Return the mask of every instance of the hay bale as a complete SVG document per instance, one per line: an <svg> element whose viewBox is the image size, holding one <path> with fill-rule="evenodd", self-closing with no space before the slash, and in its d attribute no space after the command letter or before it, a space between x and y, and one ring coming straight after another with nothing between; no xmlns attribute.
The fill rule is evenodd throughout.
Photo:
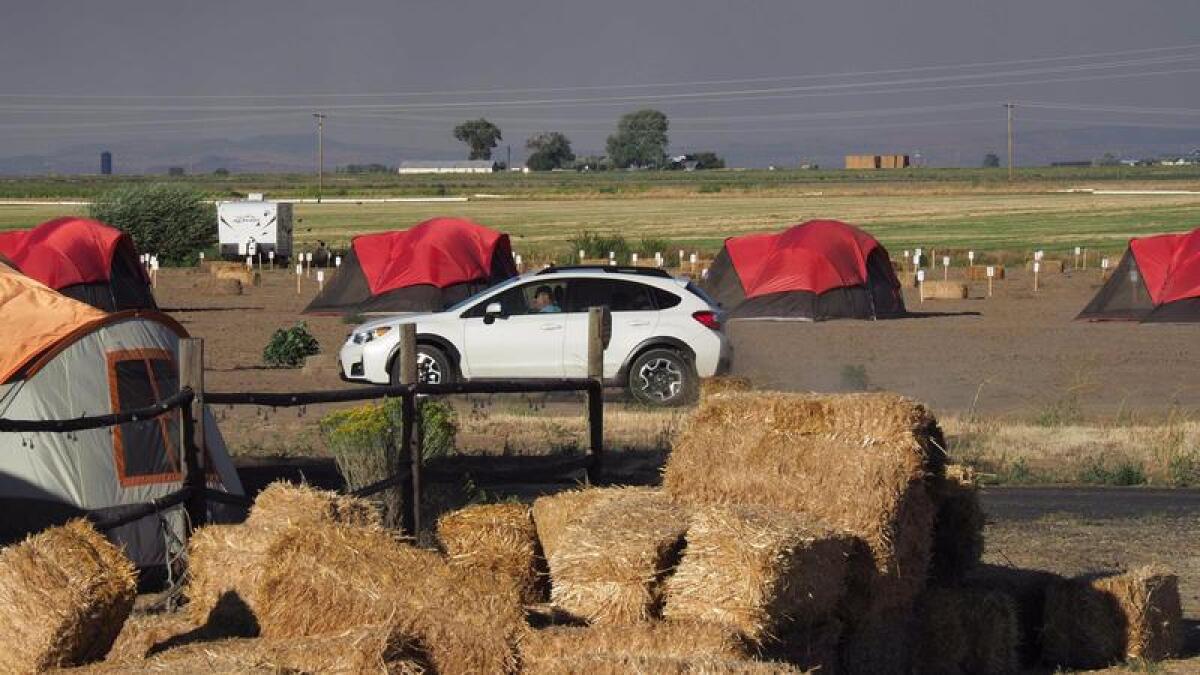
<svg viewBox="0 0 1200 675"><path fill-rule="evenodd" d="M926 280L921 285L921 295L925 300L944 299L965 299L969 296L967 284L956 281L942 280Z"/></svg>
<svg viewBox="0 0 1200 675"><path fill-rule="evenodd" d="M946 475L932 478L931 493L937 510L934 533L931 572L933 578L944 582L961 580L980 561L984 548L983 530L986 523L986 518L979 500L978 487L970 470L958 465L948 466Z"/></svg>
<svg viewBox="0 0 1200 675"><path fill-rule="evenodd" d="M988 265L971 265L966 268L966 280L976 282L987 282L988 279L987 272ZM993 265L994 276L993 280L1003 280L1005 277L1005 267L1001 265Z"/></svg>
<svg viewBox="0 0 1200 675"><path fill-rule="evenodd" d="M419 675L431 671L418 645L389 630L388 626L366 626L319 636L294 639L228 639L184 645L167 650L141 661L108 662L87 668L60 671L64 674L91 675L126 673L157 673L187 675L194 673L271 673L386 673L390 675Z"/></svg>
<svg viewBox="0 0 1200 675"><path fill-rule="evenodd" d="M1048 664L1079 668L1101 667L1133 657L1149 660L1160 660L1177 653L1181 645L1181 606L1176 577L1163 569L1149 566L1116 576L1063 580L1050 585L1046 595L1043 632L1043 658Z"/></svg>
<svg viewBox="0 0 1200 675"><path fill-rule="evenodd" d="M192 286L192 289L207 295L226 296L235 296L242 295L243 291L242 285L240 281L236 279L219 279L211 277L194 282Z"/></svg>
<svg viewBox="0 0 1200 675"><path fill-rule="evenodd" d="M713 623L686 621L646 622L636 627L622 625L581 627L557 627L528 632L521 641L520 654L523 663L549 659L576 657L587 654L600 653L625 656L687 658L705 657L734 659L747 658L749 654L745 643L728 627Z"/></svg>
<svg viewBox="0 0 1200 675"><path fill-rule="evenodd" d="M552 583L551 602L567 611L594 623L628 623L648 620L657 616L662 605L662 581L677 562L687 524L685 511L659 492L630 490L594 504L581 518L564 529L548 562Z"/></svg>
<svg viewBox="0 0 1200 675"><path fill-rule="evenodd" d="M529 662L521 672L531 675L577 675L584 672L590 675L628 675L632 673L662 675L781 675L802 672L785 664L736 659L704 658L684 658L599 654L592 654L545 659Z"/></svg>
<svg viewBox="0 0 1200 675"><path fill-rule="evenodd" d="M1064 261L1053 259L1044 259L1040 261L1039 274L1062 274L1065 269ZM1026 261L1025 270L1032 272L1033 268L1033 261Z"/></svg>
<svg viewBox="0 0 1200 675"><path fill-rule="evenodd" d="M945 445L935 419L920 404L893 394L814 395L766 392L726 395L704 401L677 438L665 469L664 489L683 504L758 504L789 511L862 539L871 555L867 578L851 581L852 587L871 597L871 604L882 607L909 607L925 584L931 557L934 508L925 480L941 471Z"/></svg>
<svg viewBox="0 0 1200 675"><path fill-rule="evenodd" d="M211 624L197 627L188 615L178 612L133 615L127 619L105 659L109 663L139 661L170 648L197 642L207 642L235 636L218 624Z"/></svg>
<svg viewBox="0 0 1200 675"><path fill-rule="evenodd" d="M522 504L493 504L472 506L443 515L437 523L438 538L451 563L491 575L499 581L509 582L516 590L523 604L536 604L544 601L546 596L544 563L530 507Z"/></svg>
<svg viewBox="0 0 1200 675"><path fill-rule="evenodd" d="M44 531L0 551L0 646L0 672L21 673L78 665L103 658L110 648L132 608L136 592L136 577L134 565L112 544L81 518Z"/></svg>
<svg viewBox="0 0 1200 675"><path fill-rule="evenodd" d="M750 378L740 377L718 376L714 377L702 378L700 384L700 398L705 399L717 395L729 392L746 392L754 389Z"/></svg>
<svg viewBox="0 0 1200 675"><path fill-rule="evenodd" d="M820 526L814 526L794 514L759 506L720 506L701 509L693 515L686 534L687 547L674 575L667 580L664 614L667 618L715 622L729 625L751 643L759 646L771 640L791 621L813 625L831 616L844 592L848 558L853 548L853 539Z"/></svg>
<svg viewBox="0 0 1200 675"><path fill-rule="evenodd" d="M239 282L242 287L260 286L262 282L261 275L257 272L244 268L239 269L217 268L212 271L212 275L217 281L226 280L235 280Z"/></svg>
<svg viewBox="0 0 1200 675"><path fill-rule="evenodd" d="M196 625L210 623L224 626L232 635L253 636L259 634L255 614L259 604L258 585L264 571L267 551L279 536L291 526L314 526L335 523L342 523L373 527L380 524L378 511L368 501L278 480L258 494L246 523L239 525L211 525L197 530L188 542L189 580L186 592L189 601L187 608L190 620Z"/></svg>
<svg viewBox="0 0 1200 675"><path fill-rule="evenodd" d="M1006 675L1018 672L1019 629L1016 605L1010 597L1001 592L970 589L943 588L929 590L917 605L918 628L913 664L914 671L922 673L955 673L989 675Z"/></svg>
<svg viewBox="0 0 1200 675"><path fill-rule="evenodd" d="M971 571L962 582L963 588L999 592L1014 601L1017 612L1019 653L1021 664L1032 667L1041 661L1042 649L1042 633L1046 593L1050 585L1062 580L1060 576L1049 572L982 564Z"/></svg>
<svg viewBox="0 0 1200 675"><path fill-rule="evenodd" d="M545 558L549 560L557 549L559 540L567 527L575 523L594 506L613 498L652 492L649 488L627 487L614 487L610 488L591 488L566 491L542 497L535 500L532 511L539 539Z"/></svg>
<svg viewBox="0 0 1200 675"><path fill-rule="evenodd" d="M385 625L391 634L421 643L435 670L445 673L509 673L516 669L516 641L525 629L524 615L514 589L498 587L488 576L448 564L436 553L401 543L385 530L352 526L320 525L289 529L272 545L268 554L272 562L262 579L259 618L263 637L274 639L299 638L347 630L364 625Z"/></svg>
<svg viewBox="0 0 1200 675"><path fill-rule="evenodd" d="M836 618L831 618L821 623L810 625L794 624L782 633L778 638L762 652L764 658L793 665L803 671L813 671L825 675L839 673L839 650L845 628L843 622Z"/></svg>
<svg viewBox="0 0 1200 675"><path fill-rule="evenodd" d="M848 625L840 646L839 662L840 672L849 675L910 675L916 629L911 610L905 607L884 609L873 608L866 614L856 617L854 625Z"/></svg>

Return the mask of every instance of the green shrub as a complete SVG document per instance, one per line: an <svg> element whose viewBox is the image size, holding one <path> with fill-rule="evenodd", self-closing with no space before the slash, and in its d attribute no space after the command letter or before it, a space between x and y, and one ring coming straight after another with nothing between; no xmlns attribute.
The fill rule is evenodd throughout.
<svg viewBox="0 0 1200 675"><path fill-rule="evenodd" d="M622 264L628 262L632 250L625 238L620 235L604 235L586 231L568 240L573 255L577 255L580 250L584 251L586 258L608 258L610 252L615 254L617 261Z"/></svg>
<svg viewBox="0 0 1200 675"><path fill-rule="evenodd" d="M661 253L665 258L673 247L672 243L666 239L654 237L642 237L637 246L637 251L641 254L645 256L647 260L651 259L655 253Z"/></svg>
<svg viewBox="0 0 1200 675"><path fill-rule="evenodd" d="M1115 486L1132 486L1143 485L1147 483L1147 476L1141 463L1123 460L1114 467L1110 467L1099 458L1090 458L1079 472L1078 480L1082 483Z"/></svg>
<svg viewBox="0 0 1200 675"><path fill-rule="evenodd" d="M422 455L424 459L452 454L455 448L457 433L460 428L456 411L449 403L434 399L428 399L421 402L420 406L422 430Z"/></svg>
<svg viewBox="0 0 1200 675"><path fill-rule="evenodd" d="M295 368L302 365L306 357L317 354L320 350L318 341L309 331L305 323L301 322L290 328L284 329L277 329L264 349L263 354L264 363L269 366Z"/></svg>
<svg viewBox="0 0 1200 675"><path fill-rule="evenodd" d="M204 194L182 185L152 184L119 188L102 194L89 208L90 216L128 233L140 251L158 256L161 263L167 265L194 264L198 258L197 254L215 244L217 239L217 226L215 205L207 202Z"/></svg>

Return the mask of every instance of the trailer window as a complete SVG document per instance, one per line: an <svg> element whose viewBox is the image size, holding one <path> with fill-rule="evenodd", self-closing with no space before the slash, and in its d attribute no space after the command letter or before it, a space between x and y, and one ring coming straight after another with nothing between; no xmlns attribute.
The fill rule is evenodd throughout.
<svg viewBox="0 0 1200 675"><path fill-rule="evenodd" d="M179 433L179 410L151 419L125 423L112 427L114 456L119 481L122 486L129 486L180 481L182 477L177 446ZM113 412L123 412L153 405L176 393L179 388L176 365L170 353L159 349L119 351L108 354L110 391Z"/></svg>

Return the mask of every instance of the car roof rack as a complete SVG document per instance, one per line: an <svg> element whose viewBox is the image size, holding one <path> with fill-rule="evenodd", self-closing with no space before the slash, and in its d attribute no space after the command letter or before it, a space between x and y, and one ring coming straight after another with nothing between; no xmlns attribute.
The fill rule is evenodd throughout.
<svg viewBox="0 0 1200 675"><path fill-rule="evenodd" d="M614 265L592 264L590 265L579 265L551 266L538 271L536 275L541 275L558 272L577 271L595 271L613 273L631 274L661 278L672 278L670 273L663 269L655 267L647 267L624 265Z"/></svg>

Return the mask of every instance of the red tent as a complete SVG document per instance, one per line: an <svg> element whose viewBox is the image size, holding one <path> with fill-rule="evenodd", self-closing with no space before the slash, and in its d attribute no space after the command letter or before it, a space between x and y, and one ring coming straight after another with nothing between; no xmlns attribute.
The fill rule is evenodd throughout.
<svg viewBox="0 0 1200 675"><path fill-rule="evenodd" d="M706 285L717 300L729 311L732 318L795 318L815 320L834 318L873 318L903 314L905 310L899 290L900 286L886 251L871 235L851 225L831 220L815 220L793 226L779 233L745 235L728 239L711 268Z"/></svg>
<svg viewBox="0 0 1200 675"><path fill-rule="evenodd" d="M438 310L489 286L517 274L508 236L465 219L439 217L425 221L407 230L386 232L355 237L350 251L334 278L306 309L307 313L389 312Z"/></svg>
<svg viewBox="0 0 1200 675"><path fill-rule="evenodd" d="M17 265L24 274L71 297L106 311L156 307L147 278L131 238L125 233L95 220L71 217L50 220L32 229L0 233L0 253Z"/></svg>
<svg viewBox="0 0 1200 675"><path fill-rule="evenodd" d="M1127 251L1113 274L1078 318L1094 320L1135 320L1151 322L1200 322L1200 228L1189 233L1171 234L1132 239Z"/></svg>

